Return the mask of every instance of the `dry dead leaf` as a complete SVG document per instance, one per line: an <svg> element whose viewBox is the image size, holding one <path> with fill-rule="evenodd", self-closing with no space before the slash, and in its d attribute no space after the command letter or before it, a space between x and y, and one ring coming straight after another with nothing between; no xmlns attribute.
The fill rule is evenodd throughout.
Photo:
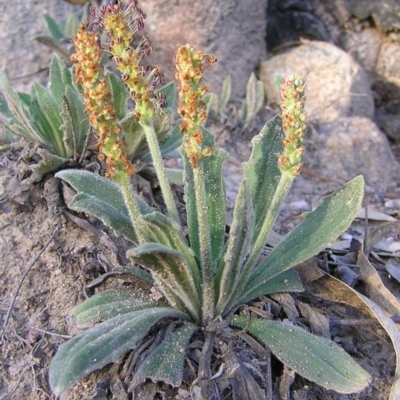
<svg viewBox="0 0 400 400"><path fill-rule="evenodd" d="M396 260L390 260L386 263L385 267L389 274L399 282L400 282L400 266L398 261Z"/></svg>
<svg viewBox="0 0 400 400"><path fill-rule="evenodd" d="M391 390L389 400L400 400L400 332L397 326L376 303L357 292L349 286L318 268L316 260L312 259L308 263L304 263L296 269L305 289L326 300L344 303L356 308L368 317L372 317L378 320L390 337L396 353L396 369L394 379Z"/></svg>
<svg viewBox="0 0 400 400"><path fill-rule="evenodd" d="M359 274L366 285L368 297L385 310L390 316L400 316L400 304L395 297L384 285L377 271L365 256L361 248L358 255L357 265L359 266Z"/></svg>

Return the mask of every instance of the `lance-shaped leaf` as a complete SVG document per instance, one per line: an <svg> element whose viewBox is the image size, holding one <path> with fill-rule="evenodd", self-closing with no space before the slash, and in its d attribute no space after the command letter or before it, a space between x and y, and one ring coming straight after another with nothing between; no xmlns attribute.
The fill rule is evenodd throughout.
<svg viewBox="0 0 400 400"><path fill-rule="evenodd" d="M247 296L239 299L235 299L236 301L235 305L229 310L225 310L228 312L256 298L261 296L275 293L286 292L300 292L304 290L297 273L293 269L289 269L268 280L263 284L259 285L254 291L250 291Z"/></svg>
<svg viewBox="0 0 400 400"><path fill-rule="evenodd" d="M129 216L120 211L119 211L108 203L100 199L96 196L92 196L85 193L80 193L75 195L68 205L69 209L79 212L85 212L99 219L107 226L113 229L113 230L117 237L122 235L134 243L138 243L138 239Z"/></svg>
<svg viewBox="0 0 400 400"><path fill-rule="evenodd" d="M260 133L252 139L252 152L248 162L243 164L244 174L251 196L255 217L255 225L252 240L253 245L259 236L268 214L270 214L269 209L276 192L281 177L281 173L278 167L278 160L279 156L282 152L282 141L284 134L281 125L282 125L281 118L278 116L272 120L265 124ZM276 215L272 215L270 219L275 220Z"/></svg>
<svg viewBox="0 0 400 400"><path fill-rule="evenodd" d="M265 125L261 131L252 141L252 152L248 162L243 164L244 173L243 180L248 188L250 200L253 208L255 222L252 228L251 237L249 244L249 253L244 265L237 271L239 275L235 279L235 284L230 288L229 297L229 305L226 298L224 302L228 309L232 309L234 305L241 297L243 289L247 282L258 260L277 215L282 200L291 181L282 175L278 167L278 158L282 151L282 142L283 134L280 117L276 117Z"/></svg>
<svg viewBox="0 0 400 400"><path fill-rule="evenodd" d="M76 325L81 328L85 326L92 325L126 313L145 308L166 307L167 303L157 302L150 299L144 292L131 290L122 288L106 290L94 295L87 300L81 303L72 309L71 314L76 317Z"/></svg>
<svg viewBox="0 0 400 400"><path fill-rule="evenodd" d="M174 387L180 387L182 383L184 360L188 343L192 335L197 328L192 325L184 325L176 330L169 336L162 341L162 343L153 350L140 365L133 378L131 387L135 387L144 381L149 378L154 382L164 381Z"/></svg>
<svg viewBox="0 0 400 400"><path fill-rule="evenodd" d="M238 195L236 199L232 223L229 234L229 237L224 257L219 266L216 278L216 286L219 287L219 296L216 309L217 316L221 313L229 300L236 282L240 277L241 268L250 251L249 244L253 234L254 226L254 212L252 202L248 188L246 178L244 178L239 189Z"/></svg>
<svg viewBox="0 0 400 400"><path fill-rule="evenodd" d="M84 170L64 170L57 173L56 177L63 179L67 182L79 193L85 193L92 196L98 197L126 215L129 215L120 189L116 183L109 179L105 178L100 175ZM146 214L153 211L138 195L137 200L142 214Z"/></svg>
<svg viewBox="0 0 400 400"><path fill-rule="evenodd" d="M38 148L37 153L41 156L41 160L36 164L31 167L33 172L33 176L31 178L32 182L39 182L45 174L58 168L62 166L67 160L67 159L58 156L50 153L49 151L43 148Z"/></svg>
<svg viewBox="0 0 400 400"><path fill-rule="evenodd" d="M325 198L320 206L312 212L277 245L268 256L254 271L250 279L243 292L243 297L247 299L251 298L252 293L258 293L258 287L262 285L270 279L282 272L302 262L316 254L327 246L333 243L336 238L347 229L355 217L360 207L362 201L364 190L364 182L362 176L358 176L336 191L331 195Z"/></svg>
<svg viewBox="0 0 400 400"><path fill-rule="evenodd" d="M215 147L214 142L214 137L207 129L203 128L203 146L212 148L212 154L203 160L204 180L204 184L206 195L208 222L210 232L211 256L214 261L218 260L221 254L223 248L225 229L225 192L224 183L222 177L222 165L228 156L226 152ZM187 220L191 247L195 251L196 255L200 255L200 245L198 219L198 214L196 206L195 186L193 172L185 152L182 153L185 169L184 180L185 178L185 198L187 210Z"/></svg>
<svg viewBox="0 0 400 400"><path fill-rule="evenodd" d="M167 138L161 145L160 143L160 150L163 156L167 158L172 158L172 157L176 158L180 156L176 149L181 146L182 142L183 136L179 131L179 125L181 121L182 120L178 120L176 124L172 130L168 133Z"/></svg>
<svg viewBox="0 0 400 400"><path fill-rule="evenodd" d="M136 157L143 151L147 148L147 144L145 136L144 131L141 125L137 122L136 117L134 112L129 112L120 122L120 123L124 136L124 140L127 145L127 157L132 160Z"/></svg>
<svg viewBox="0 0 400 400"><path fill-rule="evenodd" d="M143 216L141 227L143 233L149 242L158 243L166 246L181 253L185 258L191 270L191 276L190 278L193 282L194 287L200 290L201 281L200 274L194 252L188 245L182 233L181 227L165 215L159 212L153 212Z"/></svg>
<svg viewBox="0 0 400 400"><path fill-rule="evenodd" d="M27 140L36 142L45 145L45 140L32 124L30 115L25 109L20 99L11 87L7 78L4 73L0 72L0 90L4 97L7 102L8 108L11 113L23 129L18 132Z"/></svg>
<svg viewBox="0 0 400 400"><path fill-rule="evenodd" d="M54 19L48 15L44 13L43 17L50 33L55 40L61 40L64 38L65 30L63 24L59 23Z"/></svg>
<svg viewBox="0 0 400 400"><path fill-rule="evenodd" d="M230 98L231 94L231 79L230 75L227 75L223 82L222 87L220 99L218 112L221 113L224 111L227 104Z"/></svg>
<svg viewBox="0 0 400 400"><path fill-rule="evenodd" d="M154 324L165 318L171 318L188 319L187 315L175 309L162 307L146 308L117 316L93 327L84 332L79 334L72 339L61 345L51 364L49 374L50 385L54 393L58 396L77 380L110 363L117 361L119 357L129 350L134 349L138 341L143 338Z"/></svg>
<svg viewBox="0 0 400 400"><path fill-rule="evenodd" d="M180 308L183 307L182 311L188 312L196 322L199 318L200 312L200 294L193 280L191 269L186 259L183 254L164 245L156 243L146 243L142 245L128 250L126 254L132 261L150 270L156 283L171 304ZM167 296L173 294L173 299ZM167 288L165 293L163 288Z"/></svg>
<svg viewBox="0 0 400 400"><path fill-rule="evenodd" d="M246 98L242 110L242 118L245 123L247 123L254 118L263 105L264 99L264 90L262 82L258 81L254 73L252 73L249 78L246 88Z"/></svg>
<svg viewBox="0 0 400 400"><path fill-rule="evenodd" d="M63 132L63 140L64 146L68 152L69 157L73 156L75 160L76 160L83 150L86 137L89 133L89 122L87 114L84 111L84 105L81 97L77 92L73 90L71 86L67 86L65 89L65 94L61 95L62 101L62 109L61 114L63 121L61 128Z"/></svg>
<svg viewBox="0 0 400 400"><path fill-rule="evenodd" d="M156 90L155 89L155 94L161 93L165 95L166 96L167 108L169 112L170 113L171 113L173 109L175 104L176 92L176 86L174 81L171 81L162 87Z"/></svg>
<svg viewBox="0 0 400 400"><path fill-rule="evenodd" d="M62 96L65 94L65 88L68 86L72 86L72 76L71 72L62 59L56 54L52 58L49 69L50 76L49 77L49 89L51 94L53 98L56 102L61 103Z"/></svg>
<svg viewBox="0 0 400 400"><path fill-rule="evenodd" d="M68 205L72 209L93 215L100 219L105 224L113 229L117 235L123 234L129 239L136 243L137 241L136 235L129 216L120 188L116 183L97 174L81 170L64 170L57 173L56 177L63 179L67 182L78 192ZM145 214L153 211L138 195L137 200L141 213Z"/></svg>
<svg viewBox="0 0 400 400"><path fill-rule="evenodd" d="M106 75L113 97L113 101L118 119L121 120L126 116L127 112L127 100L129 97L129 92L126 86L118 76L113 73L109 72Z"/></svg>
<svg viewBox="0 0 400 400"><path fill-rule="evenodd" d="M64 145L63 146L61 126L63 122L61 116L61 105L55 101L48 91L42 86L36 83L32 84L32 95L30 111L33 121L33 123L44 139L46 148L53 153L63 157L67 157Z"/></svg>
<svg viewBox="0 0 400 400"><path fill-rule="evenodd" d="M332 389L341 393L348 393L359 392L369 384L371 376L356 363L344 350L333 342L325 338L316 336L307 332L299 327L276 321L253 319L247 328L247 319L242 317L235 317L231 319L232 325L242 328L246 328L271 350L274 355L290 368L309 380L314 382L328 389Z"/></svg>
<svg viewBox="0 0 400 400"><path fill-rule="evenodd" d="M75 37L76 33L79 28L80 22L76 15L72 13L68 16L66 23L65 24L65 36L68 37ZM82 16L83 20L84 19L86 17Z"/></svg>

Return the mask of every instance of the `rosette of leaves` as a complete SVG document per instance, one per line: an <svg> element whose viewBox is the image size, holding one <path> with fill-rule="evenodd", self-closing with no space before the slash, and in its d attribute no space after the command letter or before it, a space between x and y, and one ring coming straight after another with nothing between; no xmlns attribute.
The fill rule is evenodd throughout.
<svg viewBox="0 0 400 400"><path fill-rule="evenodd" d="M211 244L212 282L214 299L213 320L225 320L235 329L245 329L267 347L284 363L304 377L325 387L343 393L358 392L368 384L370 376L360 367L337 345L326 339L315 336L298 327L277 321L256 318L249 321L244 317L233 314L238 307L260 296L277 292L302 291L302 286L292 267L316 254L337 238L349 225L357 213L363 194L363 178L357 177L325 199L319 207L313 211L261 261L249 268L254 261L256 243L265 241L269 230L263 229L274 220L278 209L283 196L277 194L282 173L277 166L279 155L282 151L282 133L280 117L275 117L253 140L253 149L249 161L244 164L244 177L238 193L229 238L224 241L225 225L225 197L221 169L226 153L215 148L212 135L203 128L204 141L213 148L213 154L204 161L205 197L207 208L208 237ZM203 281L202 248L196 216L203 212L196 207L193 178L190 165L186 159L186 195L190 246L182 233L182 228L164 215L142 204L140 226L148 241L131 249L127 253L133 263L140 264L151 273L143 278L155 284L164 295L164 302L154 302L146 293L123 289L100 292L72 310L79 327L86 329L60 347L50 368L50 382L54 393L59 394L78 379L118 359L126 352L134 349L156 324L163 329L174 320L180 320L181 324L163 339L140 364L133 378L133 384L138 384L147 378L164 381L176 387L181 386L184 358L191 335L204 327L203 311L205 301L202 292ZM69 205L74 210L76 204L85 201L87 205L86 211L103 218L115 230L138 244L137 237L120 189L117 184L89 172L65 170L56 175L71 184L78 192ZM133 268L132 273L138 276L137 270ZM208 327L212 326L213 321L207 321Z"/></svg>
<svg viewBox="0 0 400 400"><path fill-rule="evenodd" d="M5 74L0 73L0 117L11 132L41 146L38 152L42 158L40 162L32 168L41 175L56 169L69 160L78 161L82 155L86 139L89 133L89 124L80 93L74 82L70 71L58 55L54 55L50 67L49 90L37 83L32 84L31 94L14 92Z"/></svg>

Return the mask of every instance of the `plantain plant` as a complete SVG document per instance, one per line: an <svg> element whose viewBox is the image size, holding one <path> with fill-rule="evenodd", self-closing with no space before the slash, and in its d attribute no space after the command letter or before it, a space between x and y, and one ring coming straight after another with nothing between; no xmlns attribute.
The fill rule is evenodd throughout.
<svg viewBox="0 0 400 400"><path fill-rule="evenodd" d="M257 297L278 292L301 291L302 285L292 267L316 254L348 228L360 206L363 194L363 177L357 177L329 196L277 245L265 259L261 254L283 199L292 181L300 171L305 125L303 77L297 75L285 79L281 86L282 114L266 124L252 142L253 146L249 161L243 164L243 177L235 204L233 220L227 238L225 232L225 195L221 168L228 155L225 151L215 147L213 136L204 126L208 114L204 97L208 89L201 83L204 69L216 61L215 57L182 45L176 50L175 60L180 88L178 110L182 118L179 128L183 141L181 152L184 164L185 195L187 226L183 226L165 170L154 125L157 115L165 109L165 95L153 91L161 73L159 67L142 67L139 63L152 49L145 37L136 48L131 47L133 35L143 27L144 14L135 0L126 5L108 5L97 12L91 7L91 27L86 23L78 30L73 58L77 82L81 85L90 122L99 137L100 156L108 165L106 177L79 170L63 170L56 175L70 184L77 192L68 207L98 216L119 235L123 235L133 243L127 254L133 264L126 271L156 287L163 297L161 301L154 301L148 293L127 287L102 291L75 307L72 312L81 331L74 337L61 345L51 364L49 378L52 391L58 396L77 380L92 372L120 359L127 351L137 351L140 341L160 331L159 338L140 361L133 375L131 389L148 378L178 387L182 384L184 361L192 336L205 342L199 364L199 381L208 383L211 351L217 338L234 333L239 337L245 330L273 352L279 360L304 377L325 387L342 393L359 392L370 382L370 375L336 344L324 338L312 335L300 327L274 320L244 317L238 310ZM135 121L142 127L158 178L167 211L166 215L152 209L135 193L129 177L136 172L135 165L128 159L110 83L106 78L101 61L100 35L104 30L110 38L107 47L136 106Z"/></svg>
<svg viewBox="0 0 400 400"><path fill-rule="evenodd" d="M45 173L56 170L71 161L75 164L83 160L84 154L90 131L89 117L82 95L82 88L75 82L73 74L63 60L56 54L52 59L49 70L49 82L48 89L37 83L33 84L31 94L14 92L5 74L0 72L0 118L9 132L42 146L38 151L41 157L40 161L32 166L35 173L35 180L40 180ZM154 174L150 156L142 127L136 120L136 114L128 109L127 102L129 92L119 76L111 72L106 72L105 77L108 82L115 109L116 115L119 120L126 146L126 152L128 159L135 163L141 173ZM173 110L176 92L175 84L171 82L155 92L166 101L167 107L154 116L154 126L160 145L161 154L166 157L177 157L176 148L183 142L177 125L171 129L170 122L170 116ZM172 169L168 169L166 173L171 181L175 183L181 183L182 179L181 174Z"/></svg>
<svg viewBox="0 0 400 400"><path fill-rule="evenodd" d="M89 131L89 122L84 109L84 105L79 90L74 83L71 72L59 56L55 55L50 63L50 77L48 90L39 84L34 83L30 94L14 92L5 74L0 72L0 117L11 132L28 140L42 146L40 153L42 160L34 168L42 174L56 169L70 159L77 161L81 158Z"/></svg>

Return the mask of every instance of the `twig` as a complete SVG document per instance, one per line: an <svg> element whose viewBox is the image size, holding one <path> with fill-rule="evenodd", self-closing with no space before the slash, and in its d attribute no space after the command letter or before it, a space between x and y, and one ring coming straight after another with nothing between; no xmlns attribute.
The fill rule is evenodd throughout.
<svg viewBox="0 0 400 400"><path fill-rule="evenodd" d="M11 302L7 311L0 334L0 342L2 342L4 337L5 331L7 325L17 297L24 281L27 275L31 269L52 241L55 235L58 231L60 227L59 223L54 230L50 237L46 243L43 247L29 264L22 276L19 282L18 286Z"/></svg>
<svg viewBox="0 0 400 400"><path fill-rule="evenodd" d="M38 328L34 326L30 326L30 328L34 330L48 335L62 338L66 339L70 339L74 336L60 334L51 332L43 329Z"/></svg>

